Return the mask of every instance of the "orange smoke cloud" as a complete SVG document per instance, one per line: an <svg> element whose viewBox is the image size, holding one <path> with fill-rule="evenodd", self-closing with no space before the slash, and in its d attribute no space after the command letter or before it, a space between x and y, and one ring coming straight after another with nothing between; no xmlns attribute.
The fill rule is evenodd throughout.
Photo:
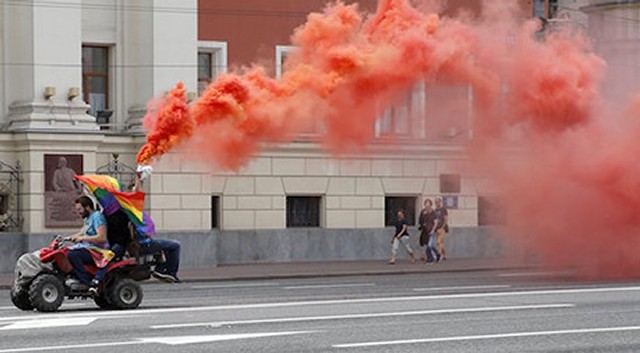
<svg viewBox="0 0 640 353"><path fill-rule="evenodd" d="M639 103L632 105L625 117L609 113L598 89L605 73L605 62L593 53L588 40L578 33L560 30L541 39L534 21L522 22L515 8L500 1L486 2L482 17L443 17L411 7L409 0L380 0L376 13L365 17L355 5L331 4L321 13L309 14L306 24L297 29L291 38L298 51L288 56L285 73L278 80L270 77L258 66L241 73L222 75L189 107L184 98L184 87L179 85L144 119L149 136L137 159L144 164L179 145L197 149L199 154L187 157L214 161L222 167L237 170L259 152L263 144L290 141L292 136L312 129L320 134L328 152L337 154L362 150L375 135L375 122L396 98L410 91L416 82L425 82L428 94L439 101L430 103L425 136L437 136L445 128L472 119L473 137L468 153L478 174L488 177L505 201L502 207L508 211L507 238L536 255L549 266L582 266L583 274L600 277L614 273L623 276L633 275L640 264L640 254L635 250L640 243L640 218L635 216L640 206L640 165L636 161L640 146L637 142ZM472 94L472 110L468 118L459 105L468 104L467 87ZM463 88L464 100L441 92L455 92L455 88Z"/></svg>
<svg viewBox="0 0 640 353"><path fill-rule="evenodd" d="M484 70L475 70L469 58L476 43L472 28L454 21L441 21L437 14L420 13L405 0L380 1L378 13L368 18L359 13L356 5L335 4L327 7L323 13L309 14L307 23L298 29L292 37L292 42L298 49L286 62L287 69L279 81L268 77L263 69L256 67L242 74L223 75L207 89L199 99L190 106L187 117L183 113L182 107L165 100L165 107L150 115L145 120L161 120L160 112L167 115L171 109L180 109L186 128L182 130L177 119L171 119L172 124L156 124L150 134L155 140L149 139L145 148L145 156L159 156L168 149L157 145L159 141L172 141L170 148L181 142L185 142L225 168L236 169L244 165L259 149L259 143L286 141L297 132L317 128L322 130L327 149L335 154L362 148L374 135L374 125L380 114L398 95L407 91L421 78L432 79L441 74L446 74L459 81L489 81L496 78L484 77ZM190 131L194 123L198 133L193 136L178 131Z"/></svg>
<svg viewBox="0 0 640 353"><path fill-rule="evenodd" d="M192 136L194 124L188 113L188 108L185 93L185 86L179 82L173 90L159 101L153 101L149 103L146 116L143 119L143 127L150 131L147 136L147 143L142 147L137 156L137 160L139 164L149 164L153 158L157 158L167 152L178 144L183 140Z"/></svg>

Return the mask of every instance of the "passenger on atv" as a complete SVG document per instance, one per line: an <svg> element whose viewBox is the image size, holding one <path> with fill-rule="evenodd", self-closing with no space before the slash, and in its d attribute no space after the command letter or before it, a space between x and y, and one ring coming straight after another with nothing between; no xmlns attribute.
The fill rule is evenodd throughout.
<svg viewBox="0 0 640 353"><path fill-rule="evenodd" d="M155 227L153 222L149 216L145 213L146 233L140 235L140 230L135 227L130 221L127 215L120 209L106 216L108 233L107 236L111 251L115 254L112 262L118 261L127 254L131 257L137 257L149 255L163 259L160 261L154 261L155 266L151 275L160 280L171 283L181 282L176 275L179 269L180 243L176 241L163 239L156 239L151 237L155 232ZM91 284L91 290L95 291L104 277L107 271L107 266L98 270Z"/></svg>

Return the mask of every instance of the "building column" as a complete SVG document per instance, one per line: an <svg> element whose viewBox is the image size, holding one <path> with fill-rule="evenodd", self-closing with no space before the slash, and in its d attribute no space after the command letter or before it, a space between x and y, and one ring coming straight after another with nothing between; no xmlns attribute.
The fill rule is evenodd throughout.
<svg viewBox="0 0 640 353"><path fill-rule="evenodd" d="M131 133L143 133L142 120L146 112L146 107L150 98L159 97L170 90L179 82L183 82L188 91L197 92L197 40L198 0L140 0L144 7L151 7L151 11L129 11L122 14L124 18L123 40L124 54L123 60L127 63L138 63L133 67L125 67L124 72L126 105L128 109L127 127ZM162 10L167 8L173 9L170 11Z"/></svg>
<svg viewBox="0 0 640 353"><path fill-rule="evenodd" d="M8 106L7 117L3 125L11 131L99 131L94 118L86 113L88 106L82 101L81 92L82 82L81 41L81 0L52 0L45 3L36 3L26 6L15 4L4 4L4 35L3 48L6 63L4 67L5 87L5 101Z"/></svg>

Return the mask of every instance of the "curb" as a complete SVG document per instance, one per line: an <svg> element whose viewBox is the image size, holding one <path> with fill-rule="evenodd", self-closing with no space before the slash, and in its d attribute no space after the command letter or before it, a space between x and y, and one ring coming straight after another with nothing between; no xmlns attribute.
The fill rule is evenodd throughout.
<svg viewBox="0 0 640 353"><path fill-rule="evenodd" d="M182 280L182 283L216 281L229 281L250 280L273 279L317 278L343 277L354 276L369 276L392 275L427 274L443 273L472 272L497 271L501 270L508 271L526 269L530 267L522 266L515 266L511 267L503 267L499 268L493 267L481 267L470 269L442 269L434 271L420 270L413 270L383 271L359 272L355 271L351 272L317 273L305 273L253 275L245 276L240 275L217 278L215 277L196 277Z"/></svg>
<svg viewBox="0 0 640 353"><path fill-rule="evenodd" d="M288 274L284 273L253 275L231 275L223 277L210 277L200 276L183 279L181 283L198 283L216 281L223 281L227 282L247 280L261 280L284 279L309 278L327 278L338 277L361 276L401 275L420 274L451 273L470 272L505 271L521 270L531 268L528 266L516 266L494 267L486 266L488 267L463 268L459 268L428 270L424 268L408 269L402 269L395 271L371 271L367 272L355 271L350 271L327 273L292 273ZM0 289L10 289L11 284L0 284ZM151 279L152 283L165 283L154 279Z"/></svg>

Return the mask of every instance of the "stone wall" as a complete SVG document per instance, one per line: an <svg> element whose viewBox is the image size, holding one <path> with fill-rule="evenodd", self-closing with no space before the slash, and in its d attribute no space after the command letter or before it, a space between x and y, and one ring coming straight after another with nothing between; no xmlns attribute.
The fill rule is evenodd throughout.
<svg viewBox="0 0 640 353"><path fill-rule="evenodd" d="M390 238L393 233L393 228L374 229L306 229L191 232L160 232L159 238L176 240L181 243L181 268L208 268L220 265L261 263L314 262L346 260L377 260L384 261L390 257ZM453 228L444 241L448 256L452 258L481 257L501 257L511 253L505 239L497 235L497 230L483 227L463 228ZM12 272L16 261L22 253L36 250L47 245L52 238L52 234L3 234L0 243L0 250L5 255L0 258L0 273ZM417 253L423 250L418 246L418 232L413 226L410 230L412 246ZM400 259L409 258L403 248L399 252Z"/></svg>

